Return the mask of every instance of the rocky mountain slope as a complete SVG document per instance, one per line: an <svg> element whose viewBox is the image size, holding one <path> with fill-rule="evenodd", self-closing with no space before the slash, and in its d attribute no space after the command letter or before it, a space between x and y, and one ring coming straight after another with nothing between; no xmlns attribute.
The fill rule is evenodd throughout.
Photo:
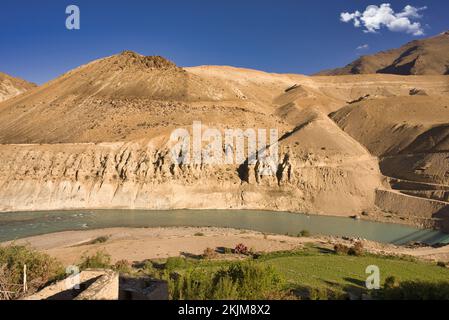
<svg viewBox="0 0 449 320"><path fill-rule="evenodd" d="M395 212L434 212L434 218L449 218L449 95L424 96L396 97L363 101L344 107L331 115L332 119L344 130L368 148L371 153L379 157L381 172L388 177L391 187L397 192L378 192L379 200L384 207Z"/></svg>
<svg viewBox="0 0 449 320"><path fill-rule="evenodd" d="M0 102L1 102L18 95L31 89L36 87L36 85L28 82L19 78L15 78L8 75L0 72Z"/></svg>
<svg viewBox="0 0 449 320"><path fill-rule="evenodd" d="M318 73L318 75L338 75L361 74L373 74L378 73L385 74L408 75L449 75L449 31L448 31L437 36L426 39L413 41L399 48L367 56L363 56L344 67L325 71Z"/></svg>
<svg viewBox="0 0 449 320"><path fill-rule="evenodd" d="M94 61L78 68L42 86L0 104L0 163L0 211L95 208L175 209L180 208L251 209L279 210L348 216L374 213L386 208L406 219L424 219L429 225L440 208L432 203L423 211L417 206L416 214L404 212L404 198L392 199L391 181L382 175L379 165L390 150L406 150L416 139L415 149L431 148L436 153L446 142L429 145L426 139L418 140L419 136L437 125L436 118L427 119L421 109L430 104L437 115L444 118L449 84L446 76L421 76L365 75L330 77L311 77L289 74L273 74L252 70L229 67L206 66L181 68L161 57L147 57L131 52ZM195 164L172 163L170 134L181 127L192 133L193 121L202 121L202 129L215 128L222 132L226 129L278 129L278 140L270 143L279 146L279 161L268 176L264 174L267 164L260 161L251 164L248 157L243 163L213 165L204 160ZM371 130L364 113L345 124L352 113L363 112L363 104L372 105L375 114L388 113L388 108L382 110L376 103L392 101L389 105L397 106L395 100L416 103L415 127L401 130L405 135L378 143L379 136L391 134L389 125L382 126L381 118ZM401 122L401 114L409 111L398 107L390 122ZM359 123L360 129L348 130ZM445 138L438 133L438 142ZM367 138L364 129L370 130ZM434 137L433 131L427 135Z"/></svg>

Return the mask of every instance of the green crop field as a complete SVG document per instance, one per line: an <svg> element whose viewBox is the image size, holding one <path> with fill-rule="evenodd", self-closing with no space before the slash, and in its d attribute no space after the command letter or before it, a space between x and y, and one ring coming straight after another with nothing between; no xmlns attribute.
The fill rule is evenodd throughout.
<svg viewBox="0 0 449 320"><path fill-rule="evenodd" d="M388 277L394 277L398 282L415 281L430 283L436 283L449 282L449 269L431 263L419 261L409 257L389 257L366 254L362 256L338 255L331 250L314 247L308 247L302 250L291 252L280 252L262 255L251 260L257 265L273 268L284 280L283 285L284 289L300 293L305 290L323 293L330 298L340 297L346 293L353 293L359 295L367 291L365 281L369 275L366 271L367 267L373 265L379 267L382 286ZM173 258L166 264L170 272L182 273L193 270L198 274L210 274L230 265L231 261Z"/></svg>

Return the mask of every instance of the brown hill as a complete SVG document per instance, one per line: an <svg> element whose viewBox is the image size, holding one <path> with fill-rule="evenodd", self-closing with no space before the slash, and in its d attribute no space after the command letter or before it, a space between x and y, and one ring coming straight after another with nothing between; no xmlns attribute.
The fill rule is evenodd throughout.
<svg viewBox="0 0 449 320"><path fill-rule="evenodd" d="M97 60L73 70L52 81L13 99L0 103L0 143L71 143L128 141L167 135L175 128L189 126L195 121L202 121L205 125L221 128L233 127L278 128L281 134L291 131L298 124L297 112L310 107L317 108L325 114L335 111L350 102L367 96L371 99L394 96L408 96L411 89L418 88L431 95L440 94L449 90L449 84L445 76L411 77L401 77L386 75L331 77L308 77L299 75L273 74L252 70L221 66L204 66L188 68L181 68L161 57L147 57L128 51L117 55Z"/></svg>
<svg viewBox="0 0 449 320"><path fill-rule="evenodd" d="M325 70L316 75L339 75L362 74L373 74L378 73L404 75L449 75L449 31L427 39L413 41L405 45L398 49L395 49L368 56L363 56L344 67L331 70Z"/></svg>
<svg viewBox="0 0 449 320"><path fill-rule="evenodd" d="M331 115L332 119L345 131L355 138L369 149L371 153L377 156L390 156L400 154L405 154L429 152L449 152L449 135L447 129L449 125L449 95L445 96L422 96L396 97L368 100L346 106Z"/></svg>
<svg viewBox="0 0 449 320"><path fill-rule="evenodd" d="M423 96L395 97L361 102L344 107L331 115L332 119L345 131L368 148L375 155L379 156L382 171L384 175L398 179L409 181L406 189L411 188L415 193L419 192L433 199L449 201L449 195L447 191L432 192L423 190L449 190L449 95L444 96ZM411 184L411 181L433 185ZM404 188L403 183L397 188Z"/></svg>
<svg viewBox="0 0 449 320"><path fill-rule="evenodd" d="M171 131L177 127L191 125L194 120L201 120L210 125L215 123L220 127L228 125L243 126L246 122L250 125L258 122L262 124L267 122L275 124L269 117L262 117L266 105L262 100L269 100L269 92L253 97L250 92L246 96L245 85L238 86L234 83L190 72L161 57L147 57L128 51L117 55L95 61L75 69L48 83L17 98L6 102L0 105L0 120L5 121L0 127L0 142L7 143L100 142L129 140L154 137Z"/></svg>
<svg viewBox="0 0 449 320"><path fill-rule="evenodd" d="M375 155L379 156L381 173L388 177L392 190L377 190L376 195L376 205L384 210L400 214L430 217L439 223L444 229L449 229L449 94L430 96L424 94L405 97L394 97L361 101L347 106L333 113L331 117L342 129L364 145ZM412 90L413 95L420 90Z"/></svg>
<svg viewBox="0 0 449 320"><path fill-rule="evenodd" d="M1 102L18 95L35 87L36 85L19 78L12 77L6 74L0 72L0 102Z"/></svg>

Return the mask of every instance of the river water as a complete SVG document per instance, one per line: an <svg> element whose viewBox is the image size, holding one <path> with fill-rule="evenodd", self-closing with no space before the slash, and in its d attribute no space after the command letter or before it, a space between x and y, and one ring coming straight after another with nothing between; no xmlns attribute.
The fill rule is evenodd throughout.
<svg viewBox="0 0 449 320"><path fill-rule="evenodd" d="M205 227L225 227L258 231L267 233L296 235L303 230L307 230L314 234L355 237L386 243L402 244L412 241L419 241L430 244L441 243L449 243L449 235L433 230L422 230L407 226L385 223L381 223L337 217L298 214L294 213L247 210L177 210L159 211L137 210L76 210L74 211L18 212L4 213L0 214L0 241L7 241L31 236L71 230L81 230L118 227Z"/></svg>

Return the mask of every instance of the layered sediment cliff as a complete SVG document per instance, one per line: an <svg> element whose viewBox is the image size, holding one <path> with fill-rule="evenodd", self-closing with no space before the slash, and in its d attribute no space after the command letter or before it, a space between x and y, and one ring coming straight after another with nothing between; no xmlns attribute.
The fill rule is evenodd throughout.
<svg viewBox="0 0 449 320"><path fill-rule="evenodd" d="M374 189L379 186L380 180L376 160L370 156L354 159L343 159L337 164L333 161L313 159L313 155L304 156L284 154L275 176L259 176L258 165L224 166L198 165L172 165L168 149L160 149L151 143L129 142L127 143L35 145L14 145L2 146L0 176L0 210L40 210L93 208L164 209L191 208L212 209L252 209L279 210L344 215L355 214L374 206Z"/></svg>

